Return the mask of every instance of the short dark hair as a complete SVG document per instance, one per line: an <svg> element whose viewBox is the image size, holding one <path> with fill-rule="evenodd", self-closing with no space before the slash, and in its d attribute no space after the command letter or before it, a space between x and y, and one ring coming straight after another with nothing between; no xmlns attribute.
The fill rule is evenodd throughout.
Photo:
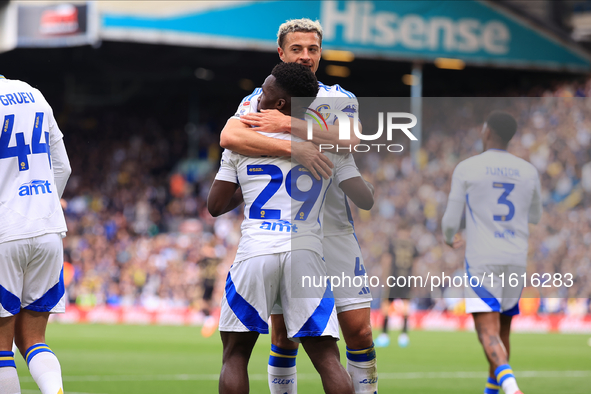
<svg viewBox="0 0 591 394"><path fill-rule="evenodd" d="M493 111L487 118L486 122L488 126L491 130L500 140L506 144L510 143L509 142L515 134L517 129L517 123L514 117L510 114L506 112L500 111Z"/></svg>
<svg viewBox="0 0 591 394"><path fill-rule="evenodd" d="M285 91L290 97L316 97L318 90L318 82L316 77L310 68L297 63L280 63L274 67L271 73L274 76L279 87Z"/></svg>

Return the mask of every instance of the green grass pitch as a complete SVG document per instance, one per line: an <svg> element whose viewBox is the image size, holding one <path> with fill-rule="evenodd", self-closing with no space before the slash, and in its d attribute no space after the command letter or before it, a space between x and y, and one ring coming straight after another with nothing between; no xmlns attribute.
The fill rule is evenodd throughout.
<svg viewBox="0 0 591 394"><path fill-rule="evenodd" d="M202 337L198 327L97 325L64 325L55 323L48 326L47 342L61 360L65 393L141 394L162 393L217 393L217 381L221 365L221 344L218 333L207 339ZM392 333L391 347L377 349L380 393L478 394L483 392L488 367L474 332L432 332L418 331L410 333L410 347L400 349L396 344L396 333ZM587 394L591 392L591 348L588 344L589 335L533 334L516 334L512 336L512 365L524 394ZM251 393L268 393L266 371L270 340L268 335L261 335L250 362ZM320 380L304 352L300 350L298 358L298 389L301 394L322 393ZM23 394L39 392L20 356L17 363ZM339 341L341 348L341 360L345 361L343 341Z"/></svg>

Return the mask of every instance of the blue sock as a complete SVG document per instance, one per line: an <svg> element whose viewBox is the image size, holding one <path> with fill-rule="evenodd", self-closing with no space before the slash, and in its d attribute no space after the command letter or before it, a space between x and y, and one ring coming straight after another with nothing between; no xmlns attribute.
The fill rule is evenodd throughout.
<svg viewBox="0 0 591 394"><path fill-rule="evenodd" d="M515 378L515 377L511 368L509 364L505 364L500 366L495 370L495 374L498 384L501 386L506 379L511 378Z"/></svg>
<svg viewBox="0 0 591 394"><path fill-rule="evenodd" d="M500 386L495 378L488 377L487 382L485 386L484 394L498 394L500 387Z"/></svg>
<svg viewBox="0 0 591 394"><path fill-rule="evenodd" d="M11 367L16 368L16 365L14 359L14 353L11 351L0 351L0 368L3 367Z"/></svg>

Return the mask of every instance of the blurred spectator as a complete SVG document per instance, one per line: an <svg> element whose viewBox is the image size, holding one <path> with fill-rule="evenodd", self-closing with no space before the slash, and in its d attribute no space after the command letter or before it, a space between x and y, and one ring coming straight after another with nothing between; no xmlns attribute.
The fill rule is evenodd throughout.
<svg viewBox="0 0 591 394"><path fill-rule="evenodd" d="M65 194L69 232L64 241L73 272L68 291L70 301L86 308L96 305L123 306L141 305L147 308L190 307L208 314L219 303L226 274L240 236L241 208L214 220L206 211L205 202L220 152L217 136L200 126L199 153L188 159L187 134L182 130L166 130L153 120L142 121L119 113L101 114L101 120L71 117L62 127L67 137L72 166L79 172L73 174ZM542 312L588 313L591 292L591 101L585 98L591 95L591 81L582 84L563 84L550 91L531 90L539 97L497 99L499 105L505 105L520 120L518 134L508 150L535 165L541 175L545 211L541 223L531 228L529 273L572 274L574 285L545 292L538 288L527 296L551 296L535 306ZM414 275L442 272L452 273L463 265L463 252L444 247L441 240L440 221L447 202L452 172L458 161L481 152L480 129L484 115L478 118L478 100L439 100L436 106L423 104L423 141L418 168L414 168L406 149L402 154L361 154L355 157L365 178L375 185L376 204L370 212L353 210L357 235L361 244L368 275L382 276L380 263L390 236L401 222L410 223L411 237L419 252L414 269ZM427 298L442 294L430 294L428 288L413 290L413 296ZM419 303L426 308L435 304L426 300ZM70 129L83 129L82 133L72 133ZM218 131L226 120L221 118Z"/></svg>

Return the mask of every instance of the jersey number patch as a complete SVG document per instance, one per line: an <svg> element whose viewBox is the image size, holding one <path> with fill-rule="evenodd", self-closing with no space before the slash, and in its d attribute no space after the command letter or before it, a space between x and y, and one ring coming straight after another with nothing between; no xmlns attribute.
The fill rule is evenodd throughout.
<svg viewBox="0 0 591 394"><path fill-rule="evenodd" d="M513 218L515 211L515 207L513 203L507 199L507 198L514 188L515 184L511 183L507 183L493 182L493 188L499 188L504 189L503 194L499 198L497 202L499 204L506 205L509 209L508 215L494 215L493 217L494 221L509 221Z"/></svg>
<svg viewBox="0 0 591 394"><path fill-rule="evenodd" d="M306 220L310 212L314 206L319 196L322 189L322 181L314 178L302 165L298 165L290 170L285 179L287 192L292 199L303 203L296 214L294 220ZM253 202L250 208L249 219L281 219L281 209L264 209L264 205L275 195L280 188L283 182L283 174L281 170L278 166L269 164L263 165L247 165L247 175L251 176L264 175L269 175L271 178L269 182ZM297 181L302 176L307 176L313 181L310 190L304 191L298 188Z"/></svg>
<svg viewBox="0 0 591 394"><path fill-rule="evenodd" d="M46 153L48 157L50 169L51 167L51 158L49 144L49 132L44 132L45 142L41 143L42 135L42 127L44 112L36 112L32 138L31 145L26 144L23 131L15 134L16 145L8 147L9 143L12 136L15 114L5 115L0 132L0 159L18 157L18 163L19 171L25 171L29 170L28 154Z"/></svg>

